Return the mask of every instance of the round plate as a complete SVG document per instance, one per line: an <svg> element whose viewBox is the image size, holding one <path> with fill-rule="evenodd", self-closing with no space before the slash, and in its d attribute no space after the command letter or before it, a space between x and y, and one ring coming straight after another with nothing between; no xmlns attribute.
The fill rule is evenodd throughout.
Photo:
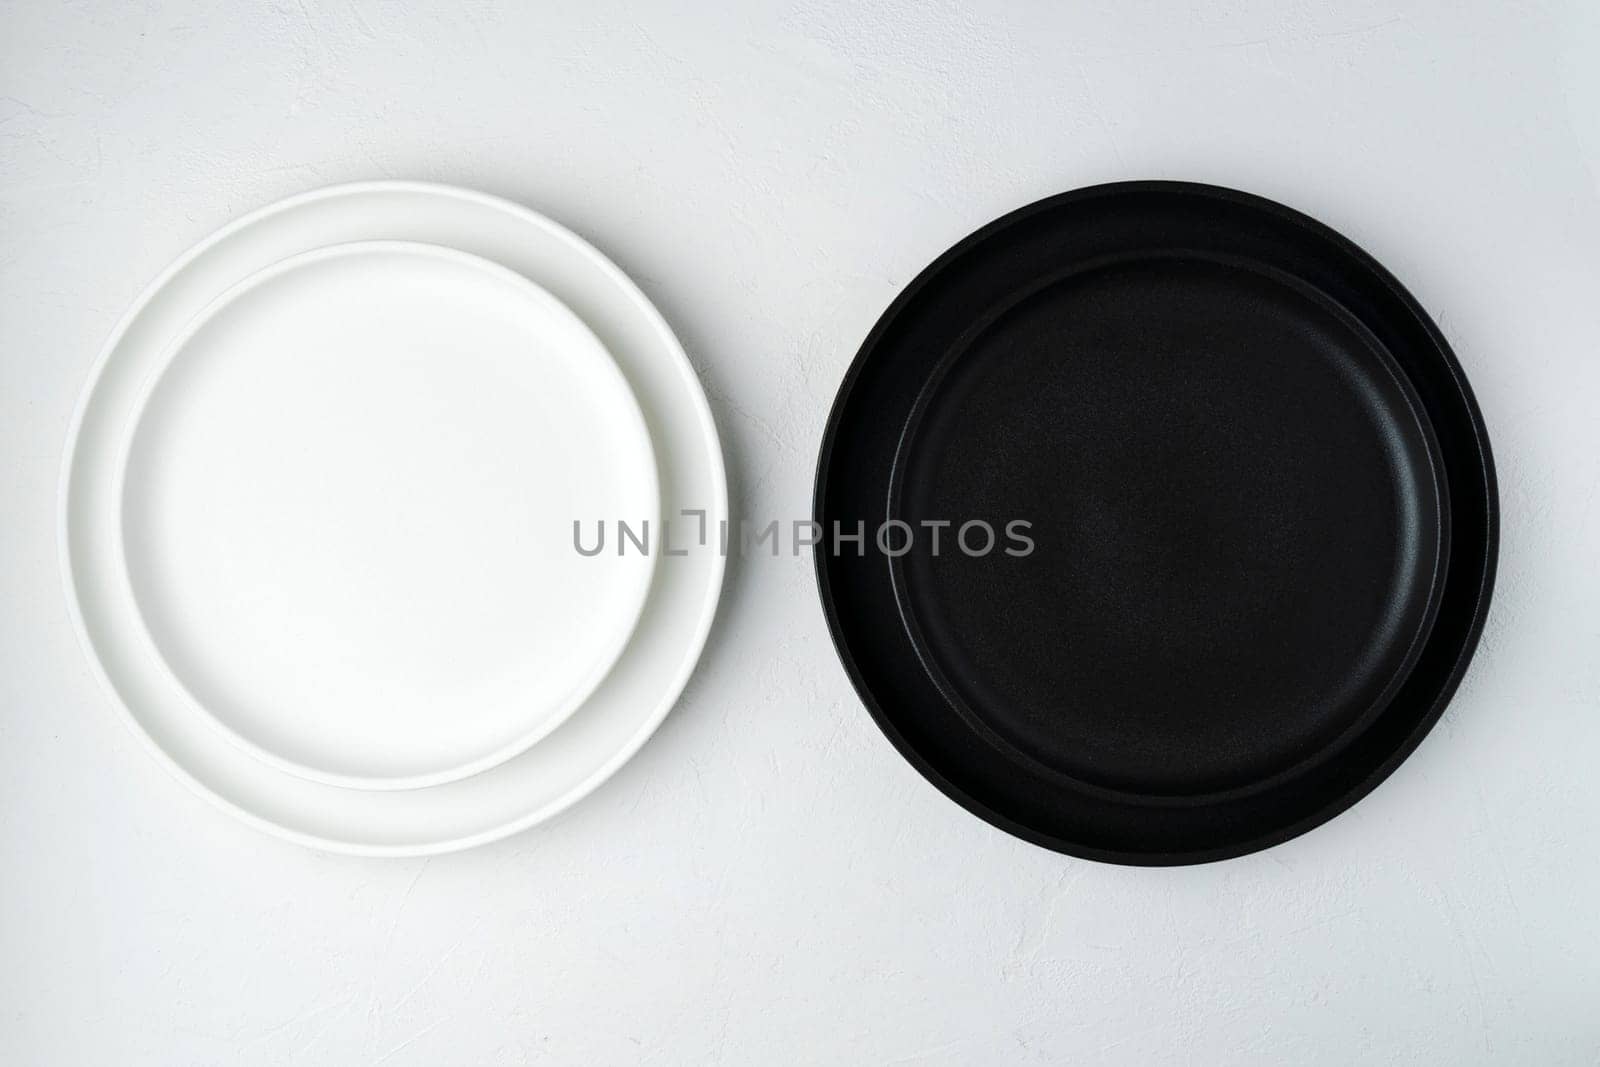
<svg viewBox="0 0 1600 1067"><path fill-rule="evenodd" d="M656 556L644 552L588 558L573 551L571 525L577 516L660 520L654 459L642 414L615 363L575 315L524 277L476 256L418 243L371 242L336 246L289 258L247 278L207 307L170 346L138 407L127 442L120 514L127 580L154 654L224 731L259 757L307 778L360 788L417 788L469 776L515 755L558 726L596 687L622 651L643 607Z"/></svg>
<svg viewBox="0 0 1600 1067"><path fill-rule="evenodd" d="M1253 851L1304 831L1355 802L1407 755L1443 709L1475 645L1492 582L1497 512L1486 436L1460 369L1423 311L1378 264L1328 228L1276 204L1228 190L1177 183L1133 183L1080 190L1021 209L960 243L914 281L877 324L846 378L827 430L818 476L816 518L824 527L892 529L887 537L818 556L818 580L836 644L861 696L892 741L934 783L977 814L1029 840L1088 858L1147 864L1193 863Z"/></svg>
<svg viewBox="0 0 1600 1067"><path fill-rule="evenodd" d="M202 795L257 827L318 847L365 854L414 855L448 851L500 838L560 812L606 779L642 745L677 699L704 644L720 590L724 562L714 543L702 544L673 529L673 554L660 554L642 612L621 656L581 708L537 745L475 775L421 790L349 789L291 774L244 751L197 711L142 638L139 607L121 580L121 458L142 398L173 342L206 306L244 279L290 257L344 243L395 240L440 245L490 260L535 283L578 316L610 353L645 415L661 487L660 512L670 518L684 509L704 509L711 528L727 517L726 487L715 429L693 369L658 312L617 268L578 237L538 214L497 198L447 187L400 181L337 186L293 198L238 220L185 255L144 294L114 333L81 401L63 468L61 556L73 614L88 651L129 722L164 764Z"/></svg>

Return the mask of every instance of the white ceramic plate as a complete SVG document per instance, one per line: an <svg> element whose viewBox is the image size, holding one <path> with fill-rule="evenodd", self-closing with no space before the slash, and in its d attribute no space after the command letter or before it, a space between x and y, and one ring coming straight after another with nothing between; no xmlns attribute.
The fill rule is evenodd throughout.
<svg viewBox="0 0 1600 1067"><path fill-rule="evenodd" d="M98 669L134 728L166 765L204 796L258 827L319 848L368 854L413 855L447 851L497 839L560 812L606 779L641 746L675 702L699 654L713 616L724 569L715 532L727 515L726 485L714 425L692 368L660 315L618 269L581 239L539 215L503 200L452 188L414 183L379 182L336 187L292 198L237 221L186 254L146 291L114 333L79 405L63 470L61 553L74 619ZM514 271L572 310L611 355L643 412L654 454L662 516L703 509L712 536L699 544L696 518L673 528L675 556L658 553L659 524L652 523L655 566L645 603L621 656L577 712L535 745L474 775L418 789L358 789L311 779L259 758L195 708L175 674L154 653L122 564L122 461L129 459L129 483L142 479L141 441L134 431L147 392L152 406L161 402L160 373L169 351L207 307L243 280L292 257L342 244L373 241L415 242L459 250ZM185 486L184 471L152 460L155 485ZM159 560L163 551L130 545L129 560ZM363 772L415 767L369 762L338 768ZM481 507L492 494L472 498Z"/></svg>
<svg viewBox="0 0 1600 1067"><path fill-rule="evenodd" d="M126 443L121 515L126 578L154 657L236 743L293 774L357 788L419 788L475 774L520 752L554 729L594 690L621 653L643 607L656 555L640 552L585 557L574 550L572 522L599 518L659 521L658 487L650 441L639 407L611 357L572 312L524 277L476 256L415 242L363 242L305 252L255 273L213 301L169 346L137 407Z"/></svg>

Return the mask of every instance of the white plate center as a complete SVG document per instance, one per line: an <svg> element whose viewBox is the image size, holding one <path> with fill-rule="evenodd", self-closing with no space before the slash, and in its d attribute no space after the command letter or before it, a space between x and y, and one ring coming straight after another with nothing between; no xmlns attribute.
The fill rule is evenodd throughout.
<svg viewBox="0 0 1600 1067"><path fill-rule="evenodd" d="M648 592L654 558L631 550L618 556L615 522L660 524L655 464L642 416L622 375L598 341L569 310L531 283L485 260L423 245L376 243L321 249L267 269L219 299L174 346L129 439L123 497L123 544L130 584L152 641L171 671L206 712L255 754L309 777L375 788L421 786L474 773L513 755L558 725L600 682L626 643ZM585 558L574 548L573 523L579 520L588 546L603 518L608 534L605 554Z"/></svg>

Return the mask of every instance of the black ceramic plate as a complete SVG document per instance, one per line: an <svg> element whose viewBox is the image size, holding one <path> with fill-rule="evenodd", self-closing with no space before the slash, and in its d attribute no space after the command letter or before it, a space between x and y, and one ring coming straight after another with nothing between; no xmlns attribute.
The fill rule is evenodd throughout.
<svg viewBox="0 0 1600 1067"><path fill-rule="evenodd" d="M1498 507L1486 434L1466 381L1443 339L1417 303L1370 257L1322 224L1264 199L1208 186L1153 181L1093 187L1038 202L988 225L939 258L904 291L871 332L840 390L823 443L814 508L827 538L817 553L818 581L836 646L863 700L892 742L934 784L975 813L1030 841L1089 858L1146 865L1200 862L1251 852L1309 829L1357 801L1409 754L1444 708L1474 648L1493 581Z"/></svg>

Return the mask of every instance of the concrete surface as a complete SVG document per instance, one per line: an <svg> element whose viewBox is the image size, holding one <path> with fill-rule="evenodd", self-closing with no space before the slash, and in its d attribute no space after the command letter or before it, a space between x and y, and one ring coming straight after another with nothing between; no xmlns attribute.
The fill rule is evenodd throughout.
<svg viewBox="0 0 1600 1067"><path fill-rule="evenodd" d="M1592 4L1459 2L947 4L519 4L306 0L236 4L0 2L0 961L0 1060L8 1064L1021 1063L1594 1063L1600 1054L1600 464L1600 12ZM56 560L55 494L69 414L104 336L139 290L185 247L246 209L326 182L404 176L463 184L522 200L578 229L635 276L679 331L704 379L724 435L737 512L759 520L805 516L817 443L832 394L861 337L901 285L949 243L1003 210L1078 184L1125 177L1185 177L1252 189L1318 215L1379 255L1433 311L1470 374L1489 423L1503 487L1503 548L1497 597L1478 659L1441 726L1386 785L1334 823L1267 853L1199 869L1127 870L1060 857L1009 838L951 805L897 757L857 703L829 646L805 557L736 562L702 667L660 734L615 779L557 823L463 855L394 863L320 855L256 833L188 795L119 726L70 632Z"/></svg>

